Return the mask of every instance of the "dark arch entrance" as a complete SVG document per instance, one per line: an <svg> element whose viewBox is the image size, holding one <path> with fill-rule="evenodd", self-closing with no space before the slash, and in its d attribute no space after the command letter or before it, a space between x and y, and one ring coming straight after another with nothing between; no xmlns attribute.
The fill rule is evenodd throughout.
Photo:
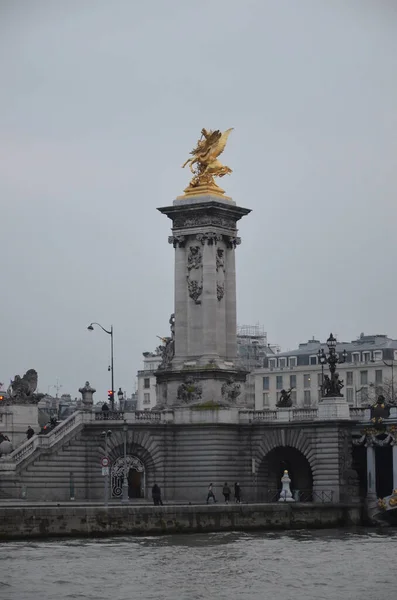
<svg viewBox="0 0 397 600"><path fill-rule="evenodd" d="M309 462L302 452L289 446L275 448L266 455L259 466L258 475L258 500L268 502L277 501L279 497L279 493L281 489L281 478L285 470L287 470L291 479L291 490L297 499L304 501L313 501L313 478L311 468Z"/></svg>
<svg viewBox="0 0 397 600"><path fill-rule="evenodd" d="M141 460L135 456L128 455L127 458L128 480L128 497L131 499L144 497L145 487L145 467ZM119 457L113 464L111 470L111 486L112 496L117 498L122 496L122 489L124 477L124 457Z"/></svg>

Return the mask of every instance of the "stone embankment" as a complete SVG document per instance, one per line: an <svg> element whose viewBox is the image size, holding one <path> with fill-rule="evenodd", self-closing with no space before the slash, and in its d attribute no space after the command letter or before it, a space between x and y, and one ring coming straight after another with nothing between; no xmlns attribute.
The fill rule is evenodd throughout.
<svg viewBox="0 0 397 600"><path fill-rule="evenodd" d="M147 506L115 505L103 506L83 504L76 505L71 503L58 505L14 505L0 506L0 540L43 538L67 536L71 537L88 536L188 533L227 531L277 530L284 529L341 527L361 524L361 509L358 505L312 504L291 504L211 505L207 506L195 505L166 505L162 507Z"/></svg>

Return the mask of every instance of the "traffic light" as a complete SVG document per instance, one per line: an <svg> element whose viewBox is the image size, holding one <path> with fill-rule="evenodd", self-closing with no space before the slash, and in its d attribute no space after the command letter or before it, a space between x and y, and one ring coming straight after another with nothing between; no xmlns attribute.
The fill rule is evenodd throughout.
<svg viewBox="0 0 397 600"><path fill-rule="evenodd" d="M108 390L108 399L111 403L113 400L114 396L114 392L112 390Z"/></svg>
<svg viewBox="0 0 397 600"><path fill-rule="evenodd" d="M3 395L0 395L0 402L4 400L5 399Z"/></svg>

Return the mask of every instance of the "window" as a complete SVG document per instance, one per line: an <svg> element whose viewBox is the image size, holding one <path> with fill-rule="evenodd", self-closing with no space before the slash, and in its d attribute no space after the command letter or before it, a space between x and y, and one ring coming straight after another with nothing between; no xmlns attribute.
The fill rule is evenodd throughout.
<svg viewBox="0 0 397 600"><path fill-rule="evenodd" d="M144 381L144 388L146 389L150 388L150 378L145 378Z"/></svg>
<svg viewBox="0 0 397 600"><path fill-rule="evenodd" d="M293 390L291 393L291 397L292 405L295 406L296 406L297 400L297 395L296 390Z"/></svg>
<svg viewBox="0 0 397 600"><path fill-rule="evenodd" d="M263 390L269 390L269 377L267 376L265 377L263 377Z"/></svg>
<svg viewBox="0 0 397 600"><path fill-rule="evenodd" d="M310 356L309 363L311 365L316 365L317 363L317 356L313 355L314 356Z"/></svg>
<svg viewBox="0 0 397 600"><path fill-rule="evenodd" d="M356 353L356 352L352 354L352 357L353 363L359 363L360 361L360 353Z"/></svg>
<svg viewBox="0 0 397 600"><path fill-rule="evenodd" d="M150 404L150 395L149 393L145 393L144 396L143 404Z"/></svg>
<svg viewBox="0 0 397 600"><path fill-rule="evenodd" d="M375 373L375 383L377 384L381 384L383 381L383 374L382 370L376 370Z"/></svg>
<svg viewBox="0 0 397 600"><path fill-rule="evenodd" d="M304 388L309 388L311 384L311 378L310 374L304 374Z"/></svg>
<svg viewBox="0 0 397 600"><path fill-rule="evenodd" d="M317 376L317 383L318 387L321 387L323 382L323 373L318 373Z"/></svg>
<svg viewBox="0 0 397 600"><path fill-rule="evenodd" d="M269 397L269 393L265 392L267 393L263 393L263 406L264 408L268 408L270 405Z"/></svg>
<svg viewBox="0 0 397 600"><path fill-rule="evenodd" d="M269 364L269 368L275 368L277 363L277 359L271 358L273 359L269 359L268 364Z"/></svg>
<svg viewBox="0 0 397 600"><path fill-rule="evenodd" d="M307 407L311 405L311 395L310 390L304 390L304 406Z"/></svg>
<svg viewBox="0 0 397 600"><path fill-rule="evenodd" d="M383 356L383 355L382 351L374 351L373 353L373 357L374 361L378 361L382 360Z"/></svg>
<svg viewBox="0 0 397 600"><path fill-rule="evenodd" d="M361 371L360 374L360 384L363 385L367 385L368 383L368 371Z"/></svg>
<svg viewBox="0 0 397 600"><path fill-rule="evenodd" d="M297 366L297 358L295 357L290 357L289 360L289 366L292 368Z"/></svg>
<svg viewBox="0 0 397 600"><path fill-rule="evenodd" d="M346 373L346 386L353 385L353 372L349 371L347 372Z"/></svg>
<svg viewBox="0 0 397 600"><path fill-rule="evenodd" d="M346 399L349 404L353 404L353 388L346 388Z"/></svg>
<svg viewBox="0 0 397 600"><path fill-rule="evenodd" d="M370 362L371 358L371 353L369 352L363 352L363 362Z"/></svg>
<svg viewBox="0 0 397 600"><path fill-rule="evenodd" d="M285 358L280 358L279 361L279 368L285 368L287 365L287 359Z"/></svg>
<svg viewBox="0 0 397 600"><path fill-rule="evenodd" d="M276 388L277 390L281 390L283 387L283 376L277 376L276 379Z"/></svg>
<svg viewBox="0 0 397 600"><path fill-rule="evenodd" d="M296 375L290 375L290 388L296 388Z"/></svg>

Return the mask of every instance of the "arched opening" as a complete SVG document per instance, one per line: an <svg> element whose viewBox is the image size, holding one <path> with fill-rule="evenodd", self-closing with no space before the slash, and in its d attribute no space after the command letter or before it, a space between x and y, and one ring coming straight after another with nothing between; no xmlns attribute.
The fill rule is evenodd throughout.
<svg viewBox="0 0 397 600"><path fill-rule="evenodd" d="M126 458L128 477L128 497L131 499L144 498L146 485L145 478L145 467L141 460L135 456L128 455ZM120 457L116 459L111 468L111 484L112 496L119 499L122 495L123 481L124 483L125 464L124 457Z"/></svg>
<svg viewBox="0 0 397 600"><path fill-rule="evenodd" d="M380 446L375 447L375 459L376 481L376 493L379 498L383 498L391 494L393 490L393 463L392 446L388 445ZM385 436L377 436L382 440Z"/></svg>
<svg viewBox="0 0 397 600"><path fill-rule="evenodd" d="M259 467L258 474L258 494L259 500L266 502L273 502L278 500L281 489L281 479L285 470L287 470L291 479L291 490L296 500L305 501L313 501L313 478L311 468L309 462L302 452L292 447L286 446L274 448L263 459Z"/></svg>

